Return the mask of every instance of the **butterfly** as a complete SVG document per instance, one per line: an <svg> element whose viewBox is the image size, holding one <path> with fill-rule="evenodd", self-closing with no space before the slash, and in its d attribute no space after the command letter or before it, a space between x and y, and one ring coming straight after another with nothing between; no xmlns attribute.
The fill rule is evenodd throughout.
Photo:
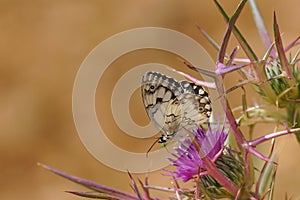
<svg viewBox="0 0 300 200"><path fill-rule="evenodd" d="M141 90L143 103L148 115L155 127L161 131L162 135L157 140L158 143L165 143L179 134L181 135L187 130L192 130L207 121L211 115L212 111L211 102L207 92L205 91L203 87L192 82L184 81L186 80L179 81L158 72L151 71L144 74L142 78ZM150 149L152 148L153 144Z"/></svg>

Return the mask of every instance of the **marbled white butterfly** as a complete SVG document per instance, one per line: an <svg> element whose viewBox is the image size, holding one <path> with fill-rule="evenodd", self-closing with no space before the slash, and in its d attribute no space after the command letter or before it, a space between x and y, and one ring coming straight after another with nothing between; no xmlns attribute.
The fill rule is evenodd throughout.
<svg viewBox="0 0 300 200"><path fill-rule="evenodd" d="M194 83L183 80L184 81L177 81L174 79L158 72L147 72L142 79L142 87L141 85L143 102L149 117L154 125L162 132L162 136L157 139L158 143L165 143L170 139L177 135L180 132L184 132L187 130L192 130L208 120L212 112L211 103L207 92L200 86Z"/></svg>

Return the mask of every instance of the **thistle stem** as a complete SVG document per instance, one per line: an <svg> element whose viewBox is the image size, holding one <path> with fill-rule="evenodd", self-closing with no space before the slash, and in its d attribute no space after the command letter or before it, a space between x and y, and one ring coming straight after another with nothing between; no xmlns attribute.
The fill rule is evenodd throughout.
<svg viewBox="0 0 300 200"><path fill-rule="evenodd" d="M197 149L200 155L204 155L206 156L201 156L202 158L202 160L207 171L207 174L211 175L212 177L218 181L221 185L227 189L227 191L234 195L237 193L238 189L223 173L219 170L211 159L207 157L200 146L197 142L193 141L193 143Z"/></svg>
<svg viewBox="0 0 300 200"><path fill-rule="evenodd" d="M224 89L222 83L222 77L219 75L218 75L215 80L217 90L221 98L220 97L221 103L222 105L228 121L235 137L239 146L239 147L242 151L242 145L246 143L247 143L246 140L243 135L237 124L232 112L230 106L226 97L224 94Z"/></svg>
<svg viewBox="0 0 300 200"><path fill-rule="evenodd" d="M228 191L229 192L234 195L238 192L238 188L226 177L220 171L212 161L206 156L202 158L203 163L204 163L209 174L217 180L221 185L225 187Z"/></svg>
<svg viewBox="0 0 300 200"><path fill-rule="evenodd" d="M249 145L253 147L257 146L259 144L267 141L274 138L289 134L294 133L300 132L300 128L296 128L294 129L286 130L273 133L268 134L264 136L260 137L248 142L248 146Z"/></svg>

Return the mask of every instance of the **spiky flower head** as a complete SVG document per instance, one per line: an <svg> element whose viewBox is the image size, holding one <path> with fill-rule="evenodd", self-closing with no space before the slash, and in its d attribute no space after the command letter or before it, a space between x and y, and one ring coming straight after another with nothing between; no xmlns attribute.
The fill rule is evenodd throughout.
<svg viewBox="0 0 300 200"><path fill-rule="evenodd" d="M207 158L214 162L216 166L221 172L225 176L236 185L240 185L243 180L243 176L244 166L236 153L233 153L223 146L227 137L227 130L219 124L215 127L213 129L209 123L207 131L201 126L193 131L194 136L194 140L186 139L175 149L176 154L172 155L176 158L169 159L176 168L176 171L171 172L171 175L186 182L192 179L198 184L199 192L200 193L211 198L217 198L230 197L232 196L209 172L203 158Z"/></svg>
<svg viewBox="0 0 300 200"><path fill-rule="evenodd" d="M224 131L224 127L221 129L219 123L216 128L212 128L211 125L208 125L208 129L206 130L201 126L194 130L193 133L194 137L194 141L188 138L179 144L175 149L176 154L172 154L175 158L168 159L172 162L172 165L178 169L172 173L176 178L181 179L185 182L193 178L197 177L202 170L205 169L205 165L202 160L203 156L207 156L210 160L214 159L217 154L223 149L225 140L228 134ZM201 149L202 154L199 151L199 146Z"/></svg>

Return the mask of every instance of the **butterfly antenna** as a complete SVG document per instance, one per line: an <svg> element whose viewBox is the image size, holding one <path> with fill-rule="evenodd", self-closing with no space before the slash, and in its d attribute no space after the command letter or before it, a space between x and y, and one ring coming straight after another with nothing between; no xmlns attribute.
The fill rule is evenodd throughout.
<svg viewBox="0 0 300 200"><path fill-rule="evenodd" d="M146 154L146 156L147 158L149 153L155 145L159 140L161 138L157 138L153 143L148 150Z"/></svg>

